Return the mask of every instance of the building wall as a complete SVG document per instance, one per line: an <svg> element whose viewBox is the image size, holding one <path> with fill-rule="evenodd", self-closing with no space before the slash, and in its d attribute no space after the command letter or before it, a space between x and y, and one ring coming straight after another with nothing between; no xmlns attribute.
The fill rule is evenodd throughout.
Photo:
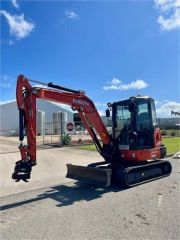
<svg viewBox="0 0 180 240"><path fill-rule="evenodd" d="M56 112L62 111L63 112L67 112L67 122L72 121L73 121L73 113L65 109L50 102L45 100L37 99L37 110L45 111L45 122L53 122L53 113Z"/></svg>
<svg viewBox="0 0 180 240"><path fill-rule="evenodd" d="M1 105L0 106L0 135L16 135L18 131L19 127L19 114L16 101L13 101L13 102ZM56 112L62 111L63 112L67 112L67 122L73 122L73 113L67 110L48 101L42 100L37 99L37 110L44 111L45 113L45 122L53 123L53 113Z"/></svg>
<svg viewBox="0 0 180 240"><path fill-rule="evenodd" d="M10 131L18 131L19 119L19 113L18 113L16 101L13 102L1 105L0 106L0 135L12 135L14 134Z"/></svg>

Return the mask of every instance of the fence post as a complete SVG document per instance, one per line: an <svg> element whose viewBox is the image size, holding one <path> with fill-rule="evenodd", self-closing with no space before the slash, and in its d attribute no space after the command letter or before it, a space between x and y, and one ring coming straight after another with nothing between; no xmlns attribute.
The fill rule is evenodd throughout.
<svg viewBox="0 0 180 240"><path fill-rule="evenodd" d="M60 117L60 140L61 138L60 142L62 148L63 145L63 112L61 112Z"/></svg>

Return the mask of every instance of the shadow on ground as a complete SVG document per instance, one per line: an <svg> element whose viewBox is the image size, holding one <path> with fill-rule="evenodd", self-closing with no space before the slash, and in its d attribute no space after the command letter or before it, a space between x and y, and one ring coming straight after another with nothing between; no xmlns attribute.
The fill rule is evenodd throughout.
<svg viewBox="0 0 180 240"><path fill-rule="evenodd" d="M55 200L58 204L55 206L59 207L71 205L75 203L75 202L86 201L90 201L95 199L100 198L105 194L109 192L118 192L124 190L124 189L118 187L112 186L104 188L90 185L86 183L79 183L79 182L72 186L62 185L51 187L51 189L47 191L46 191L42 194L38 195L34 198L33 198L26 200L5 205L1 206L1 211L7 210L13 208L20 207L28 204L46 199L51 199Z"/></svg>

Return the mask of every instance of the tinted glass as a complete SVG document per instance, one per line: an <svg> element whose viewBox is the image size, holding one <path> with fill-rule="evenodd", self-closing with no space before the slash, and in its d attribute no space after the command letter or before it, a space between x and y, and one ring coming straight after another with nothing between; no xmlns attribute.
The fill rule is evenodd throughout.
<svg viewBox="0 0 180 240"><path fill-rule="evenodd" d="M153 126L157 125L156 113L154 101L151 101L152 117Z"/></svg>
<svg viewBox="0 0 180 240"><path fill-rule="evenodd" d="M117 125L115 131L115 136L117 137L120 133L123 128L126 127L131 124L131 113L129 111L129 107L127 103L127 105L123 104L125 105L117 105L116 119Z"/></svg>
<svg viewBox="0 0 180 240"><path fill-rule="evenodd" d="M139 101L137 108L138 111L137 112L138 116L137 114L137 130L140 130L147 129L151 128L151 118L148 105L148 102L142 102L144 101L140 102Z"/></svg>

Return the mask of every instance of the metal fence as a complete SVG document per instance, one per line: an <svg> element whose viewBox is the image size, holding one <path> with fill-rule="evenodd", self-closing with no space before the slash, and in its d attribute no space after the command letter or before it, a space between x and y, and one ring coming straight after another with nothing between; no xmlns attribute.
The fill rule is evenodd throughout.
<svg viewBox="0 0 180 240"><path fill-rule="evenodd" d="M162 136L173 137L180 137L180 118L158 118L157 120L159 128L160 126Z"/></svg>
<svg viewBox="0 0 180 240"><path fill-rule="evenodd" d="M46 123L45 123L45 133L42 137L41 135L42 142L43 144L58 145L63 145L67 143L64 140L68 134L72 142L71 143L72 145L83 144L88 144L93 142L91 137L86 129L80 121L79 125L77 122L73 123L74 127L72 131L68 131L66 127L68 123L66 122L62 122L60 126L58 122L55 128L52 122ZM165 124L161 125L161 132L163 137L180 137L180 126L177 125L171 126ZM111 126L106 127L111 134ZM97 137L99 138L98 134Z"/></svg>
<svg viewBox="0 0 180 240"><path fill-rule="evenodd" d="M73 145L82 144L87 144L92 143L92 141L91 137L81 121L71 122L73 124L73 128L70 130L67 129L67 127L70 122L64 121L64 119L60 117L60 120L51 122L43 122L43 124L37 125L37 145L43 145L41 144L48 145L57 146L61 146L65 144L70 143ZM169 120L165 120L167 121L161 119L158 123L160 127L161 131L163 137L180 137L180 124L178 123L179 119L176 124L172 123L170 123ZM18 129L12 129L8 130L3 130L0 135L5 136L18 136ZM108 124L107 128L110 133L111 131L111 126L109 125ZM69 143L68 141L69 138Z"/></svg>
<svg viewBox="0 0 180 240"><path fill-rule="evenodd" d="M44 144L49 145L60 146L68 144L85 144L93 142L89 134L82 124L80 122L79 124L72 122L56 121L58 122L45 122L44 127L42 134L39 134L37 142L39 144ZM70 124L70 122L73 127L69 130L68 127Z"/></svg>

